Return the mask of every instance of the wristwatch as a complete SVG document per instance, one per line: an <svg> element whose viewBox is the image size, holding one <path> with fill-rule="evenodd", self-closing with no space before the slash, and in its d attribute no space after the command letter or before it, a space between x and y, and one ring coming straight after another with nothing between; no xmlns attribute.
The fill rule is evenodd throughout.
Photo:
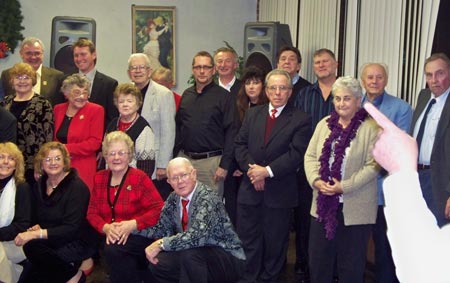
<svg viewBox="0 0 450 283"><path fill-rule="evenodd" d="M161 250L164 250L163 245L163 239L161 239L158 241L158 245Z"/></svg>

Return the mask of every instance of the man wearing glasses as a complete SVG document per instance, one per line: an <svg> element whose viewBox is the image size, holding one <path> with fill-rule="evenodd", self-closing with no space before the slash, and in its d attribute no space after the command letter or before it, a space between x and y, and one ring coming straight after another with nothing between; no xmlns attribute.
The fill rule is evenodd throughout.
<svg viewBox="0 0 450 283"><path fill-rule="evenodd" d="M178 112L176 116L176 138L174 154L189 159L197 170L198 179L209 187L216 189L219 196L223 197L223 184L233 157L233 141L238 129L238 117L234 100L227 90L216 84L213 80L215 72L213 57L207 51L200 51L194 57L192 63L192 72L196 83L184 91Z"/></svg>
<svg viewBox="0 0 450 283"><path fill-rule="evenodd" d="M157 224L141 231L137 234L154 239L160 239L155 241L145 249L146 256L150 263L149 268L158 282L237 282L243 271L245 256L239 239L234 230L223 204L213 189L202 183L197 181L198 171L192 165L188 159L179 157L170 161L167 168L168 181L175 191L166 201Z"/></svg>
<svg viewBox="0 0 450 283"><path fill-rule="evenodd" d="M276 69L267 74L265 82L266 87L265 92L271 103L250 108L247 112L241 128L235 140L235 155L239 165L244 174L238 193L237 224L237 232L242 242L247 259L246 268L242 282L277 282L285 263L289 237L290 217L292 208L296 207L298 203L298 192L296 180L296 171L303 166L303 158L311 136L311 118L305 113L294 108L288 101L292 93L292 79L287 71Z"/></svg>
<svg viewBox="0 0 450 283"><path fill-rule="evenodd" d="M42 66L44 55L44 44L40 39L33 37L27 37L22 42L20 48L20 55L23 62L32 66L36 73L37 77L37 82L33 87L33 91L41 95L49 100L53 106L58 103L65 102L64 96L60 91L61 86L64 75L61 71L51 68ZM7 69L2 72L1 76L4 92L5 90L4 96L11 95L15 93L10 83L11 79L9 74L10 69Z"/></svg>
<svg viewBox="0 0 450 283"><path fill-rule="evenodd" d="M166 181L166 168L168 163L172 157L172 153L175 139L175 116L176 108L172 92L167 88L157 83L151 79L153 70L151 68L150 61L147 55L143 53L136 53L131 55L128 60L128 74L131 80L141 91L143 98L143 102L142 107L138 111L147 121L151 127L155 135L155 146L158 150L156 156L155 171L152 176L153 181L164 201L172 190Z"/></svg>

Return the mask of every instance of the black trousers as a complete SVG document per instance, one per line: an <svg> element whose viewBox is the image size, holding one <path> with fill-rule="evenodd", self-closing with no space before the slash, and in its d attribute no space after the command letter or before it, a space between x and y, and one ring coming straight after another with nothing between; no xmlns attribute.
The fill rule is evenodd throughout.
<svg viewBox="0 0 450 283"><path fill-rule="evenodd" d="M374 242L375 254L375 258L376 280L377 283L382 283L386 282L393 283L399 282L396 276L395 269L395 265L393 261L391 248L387 236L387 225L384 213L384 206L380 205L379 204L378 208L376 224L373 225L372 230L372 237Z"/></svg>
<svg viewBox="0 0 450 283"><path fill-rule="evenodd" d="M289 238L289 225L292 208L270 208L262 203L258 205L250 205L238 204L238 209L237 232L241 240L247 258L246 263L246 268L243 278L241 282L254 282L258 280L265 282L276 282L284 266L287 253Z"/></svg>
<svg viewBox="0 0 450 283"><path fill-rule="evenodd" d="M334 239L330 240L326 239L325 234L324 224L319 222L313 216L311 219L309 245L309 262L311 283L329 283L333 282L333 278L335 262L337 259L337 271L340 282L364 283L364 275L366 260L366 252L371 229L371 224L345 226L343 216L341 205L337 213L338 224Z"/></svg>
<svg viewBox="0 0 450 283"><path fill-rule="evenodd" d="M147 271L148 261L145 255L145 248L153 242L153 240L140 236L130 234L125 245L111 244L104 244L104 253L105 261L108 267L111 283L141 283L142 277L146 275L142 273ZM151 279L147 280L151 282Z"/></svg>
<svg viewBox="0 0 450 283"><path fill-rule="evenodd" d="M167 252L162 251L157 257L158 261L157 265L149 264L149 268L158 282L164 283L169 282L192 283L198 283L215 282L219 283L232 282L236 282L242 274L245 266L245 261L235 257L220 247L201 247L186 250Z"/></svg>
<svg viewBox="0 0 450 283"><path fill-rule="evenodd" d="M37 239L29 241L23 248L25 254L31 265L30 271L23 282L31 282L62 283L67 281L77 274L79 266L82 260L86 259L92 256L94 251L89 245L81 241L74 241L65 245L58 245L46 239Z"/></svg>
<svg viewBox="0 0 450 283"><path fill-rule="evenodd" d="M295 229L296 257L296 261L295 268L300 268L304 271L307 271L308 267L308 253L309 239L310 221L311 217L310 212L312 201L312 190L307 181L302 168L297 174L297 182L299 195L298 200L298 206L294 210L294 223Z"/></svg>

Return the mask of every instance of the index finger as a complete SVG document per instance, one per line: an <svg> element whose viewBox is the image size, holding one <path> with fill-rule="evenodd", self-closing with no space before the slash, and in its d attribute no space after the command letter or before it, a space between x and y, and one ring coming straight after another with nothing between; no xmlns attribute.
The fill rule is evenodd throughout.
<svg viewBox="0 0 450 283"><path fill-rule="evenodd" d="M384 129L393 128L397 127L382 113L371 103L366 102L363 106L365 109L377 123L378 125Z"/></svg>

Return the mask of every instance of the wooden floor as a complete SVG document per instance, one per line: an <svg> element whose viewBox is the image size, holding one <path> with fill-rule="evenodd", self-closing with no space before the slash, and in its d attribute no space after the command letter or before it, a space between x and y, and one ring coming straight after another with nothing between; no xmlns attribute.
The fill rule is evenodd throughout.
<svg viewBox="0 0 450 283"><path fill-rule="evenodd" d="M294 269L295 259L295 252L294 239L295 234L291 233L290 242L288 252L288 258L286 266L284 271L280 279L280 283L297 283L298 279L296 276ZM88 276L87 281L89 283L109 283L108 275L103 261L100 259L100 263L94 267L94 271ZM374 283L375 279L373 269L373 246L370 241L368 252L368 259L365 276L365 283Z"/></svg>

